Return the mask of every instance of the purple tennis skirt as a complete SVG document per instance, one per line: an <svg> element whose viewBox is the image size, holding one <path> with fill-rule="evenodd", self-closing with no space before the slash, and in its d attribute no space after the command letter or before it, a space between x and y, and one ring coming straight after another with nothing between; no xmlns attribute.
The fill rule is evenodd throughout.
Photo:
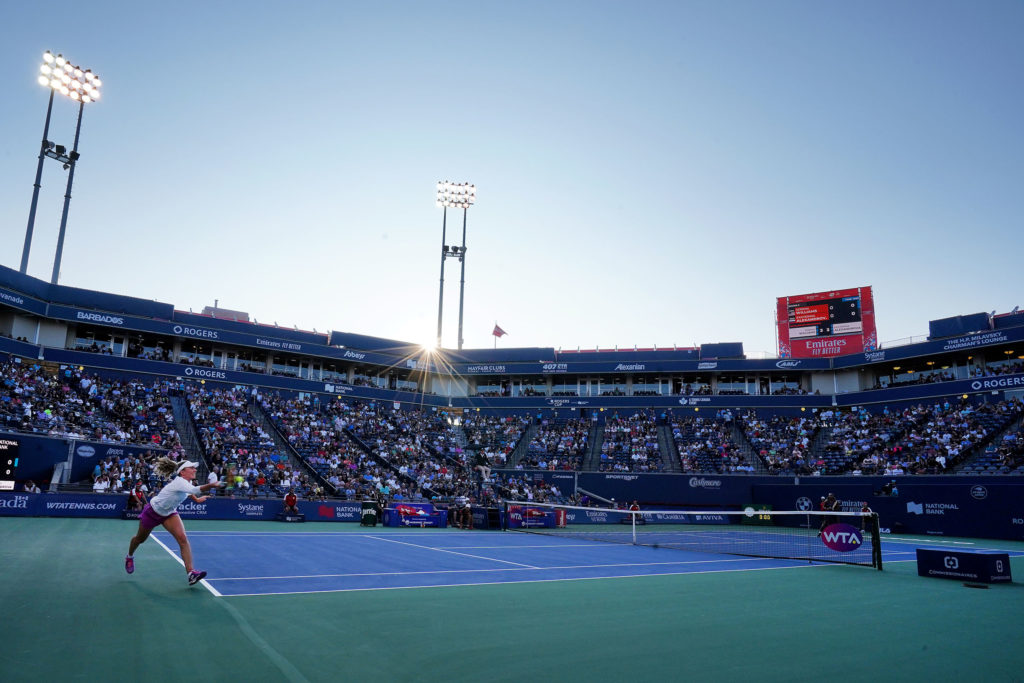
<svg viewBox="0 0 1024 683"><path fill-rule="evenodd" d="M152 529L160 525L171 516L178 514L176 510L170 514L172 515L162 516L156 513L151 507L149 503L147 503L140 514L139 519L141 526L148 529Z"/></svg>

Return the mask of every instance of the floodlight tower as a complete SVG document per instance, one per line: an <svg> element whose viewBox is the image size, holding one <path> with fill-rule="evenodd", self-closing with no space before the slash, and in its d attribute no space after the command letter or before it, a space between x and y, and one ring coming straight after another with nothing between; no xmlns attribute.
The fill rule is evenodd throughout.
<svg viewBox="0 0 1024 683"><path fill-rule="evenodd" d="M80 156L78 150L83 110L86 103L96 102L100 96L101 80L89 70L74 65L61 54L55 56L48 50L43 56L43 63L40 67L39 84L50 88L50 92L25 239L20 269L20 273L26 273L27 269L44 160L49 157L59 162L69 172L51 281L55 285L58 280L75 167ZM65 146L56 144L48 139L54 93L59 93L79 103L75 136L72 149L69 154Z"/></svg>
<svg viewBox="0 0 1024 683"><path fill-rule="evenodd" d="M440 349L442 342L442 327L444 272L445 261L448 256L457 257L461 264L460 299L458 337L457 347L460 351L463 347L463 309L465 276L466 230L467 212L469 207L475 203L476 195L476 189L474 185L467 183L452 183L448 181L439 181L437 185L437 206L444 207L442 238L441 268L439 302L437 340L437 345ZM448 207L462 208L464 213L463 218L462 246L446 246L446 213Z"/></svg>

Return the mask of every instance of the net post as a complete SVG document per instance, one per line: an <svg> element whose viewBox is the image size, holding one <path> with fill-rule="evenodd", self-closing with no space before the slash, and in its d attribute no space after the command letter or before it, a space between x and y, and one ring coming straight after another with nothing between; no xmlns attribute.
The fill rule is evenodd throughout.
<svg viewBox="0 0 1024 683"><path fill-rule="evenodd" d="M871 521L871 532L873 548L872 557L872 563L879 571L883 570L880 534L880 529L879 514L876 512L872 512L870 517Z"/></svg>
<svg viewBox="0 0 1024 683"><path fill-rule="evenodd" d="M806 540L808 551L808 556L807 561L810 565L813 561L810 557L810 550L812 542L812 538L810 534L814 531L814 522L813 515L805 511L804 518L804 525L808 530L808 534ZM820 525L818 535L820 536Z"/></svg>

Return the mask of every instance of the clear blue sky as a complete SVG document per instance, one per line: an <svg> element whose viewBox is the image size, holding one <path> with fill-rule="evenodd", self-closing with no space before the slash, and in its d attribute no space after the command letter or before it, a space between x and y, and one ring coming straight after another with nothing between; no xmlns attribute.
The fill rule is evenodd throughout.
<svg viewBox="0 0 1024 683"><path fill-rule="evenodd" d="M929 319L1024 305L1020 259L1024 205L1024 4L1016 1L806 2L505 2L143 3L7 3L0 19L0 219L5 235L0 263L19 268L47 92L35 82L42 52L49 48L94 71L104 80L102 101L86 109L60 284L156 299L196 311L215 301L266 322L427 342L436 334L442 212L434 204L436 180L471 181L478 186L478 204L469 210L464 339L468 348L491 347L494 321L510 333L499 346L622 347L742 341L749 355L775 351L775 297L873 284L880 341L925 335ZM29 272L50 279L66 176L56 163L47 162ZM448 260L444 346L456 346L459 262ZM77 104L59 99L50 138L71 147ZM448 228L462 229L458 211Z"/></svg>

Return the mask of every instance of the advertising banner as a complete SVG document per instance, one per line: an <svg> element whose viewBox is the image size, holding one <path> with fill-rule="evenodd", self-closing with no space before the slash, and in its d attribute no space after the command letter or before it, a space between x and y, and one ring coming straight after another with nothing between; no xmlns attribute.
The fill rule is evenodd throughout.
<svg viewBox="0 0 1024 683"><path fill-rule="evenodd" d="M878 343L871 286L861 287L777 298L776 318L779 358L828 358L874 350Z"/></svg>
<svg viewBox="0 0 1024 683"><path fill-rule="evenodd" d="M0 492L0 516L36 516L121 518L125 509L127 494L40 494ZM189 499L178 508L179 515L184 519L246 520L263 521L273 520L283 511L284 503L278 499L249 499L216 497L199 504ZM349 501L300 501L297 506L309 521L326 521L359 522L360 503Z"/></svg>

